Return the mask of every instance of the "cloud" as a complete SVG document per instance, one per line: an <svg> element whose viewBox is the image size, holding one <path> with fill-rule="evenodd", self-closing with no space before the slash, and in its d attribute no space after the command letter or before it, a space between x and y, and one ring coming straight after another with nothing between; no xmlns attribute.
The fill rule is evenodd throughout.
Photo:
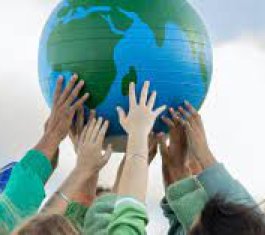
<svg viewBox="0 0 265 235"><path fill-rule="evenodd" d="M248 37L239 33L249 31L249 26L245 29L240 26L235 37L222 36L235 29L228 26L228 17L233 17L230 23L237 22L236 4L232 3L235 15L223 12L224 23L221 25L222 12L218 12L218 6L222 6L222 10L226 9L225 2L215 1L203 1L206 21L210 22L218 39L218 43L214 44L214 71L213 82L207 99L202 110L202 114L204 119L211 147L219 160L225 163L235 177L239 178L257 198L263 198L265 194L264 182L265 178L264 169L264 139L265 127L264 123L265 117L264 105L265 95L265 72L264 68L265 54L260 48L264 46L264 41L258 37ZM0 109L0 165L23 155L23 153L33 146L41 135L44 123L49 111L42 97L38 83L37 64L38 39L45 21L56 1L35 1L31 0L23 1L10 0L1 3L0 16L0 26L1 30L0 49L1 53L0 64ZM148 207L150 214L150 225L149 230L150 234L164 234L167 224L159 208L159 202L164 193L161 175L161 163L158 156L150 170L150 182L148 192ZM73 167L75 160L74 152L69 141L65 141L62 147L60 167L50 182L47 188L49 196L57 188ZM121 155L114 155L111 164L102 172L101 183L105 185L112 185ZM255 18L259 13L258 5L251 1L257 8L256 13L252 10L251 17ZM13 17L9 17L12 8ZM207 5L209 10L207 14Z"/></svg>

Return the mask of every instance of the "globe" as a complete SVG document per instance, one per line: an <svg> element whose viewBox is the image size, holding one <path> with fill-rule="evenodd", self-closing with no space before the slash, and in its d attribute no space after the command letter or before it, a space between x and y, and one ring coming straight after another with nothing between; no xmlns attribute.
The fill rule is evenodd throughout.
<svg viewBox="0 0 265 235"><path fill-rule="evenodd" d="M51 107L57 79L60 74L64 76L65 80L64 87L68 83L72 74L76 72L80 78L86 82L81 95L88 91L91 95L85 106L86 114L92 109L96 109L98 115L110 120L110 125L107 141L113 143L115 150L124 149L125 143L124 132L119 124L116 106L121 106L128 110L128 88L130 82L135 82L138 95L145 80L150 80L152 89L158 92L156 107L166 104L169 107L176 107L182 104L186 99L199 110L204 100L210 84L212 72L212 49L205 25L199 15L189 3L185 0L63 0L52 13L43 31L40 43L39 56L39 75L42 92L49 106ZM159 118L154 125L154 132L167 131L166 127ZM169 115L166 111L163 115Z"/></svg>

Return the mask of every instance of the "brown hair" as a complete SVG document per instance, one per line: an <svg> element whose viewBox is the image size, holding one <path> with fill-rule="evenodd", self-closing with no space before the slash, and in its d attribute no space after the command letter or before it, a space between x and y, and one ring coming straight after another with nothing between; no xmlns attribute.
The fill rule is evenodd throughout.
<svg viewBox="0 0 265 235"><path fill-rule="evenodd" d="M80 234L74 227L64 216L56 214L50 214L46 215L42 214L32 218L14 232L11 234L16 235L55 235L53 234L60 235L78 235Z"/></svg>

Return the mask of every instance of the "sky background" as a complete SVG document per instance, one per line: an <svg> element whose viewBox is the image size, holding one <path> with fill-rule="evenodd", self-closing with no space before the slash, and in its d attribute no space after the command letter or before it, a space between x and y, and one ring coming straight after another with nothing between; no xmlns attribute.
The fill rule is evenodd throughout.
<svg viewBox="0 0 265 235"><path fill-rule="evenodd" d="M199 10L208 27L213 42L214 58L214 71L212 83L207 99L201 111L205 124L210 145L218 160L224 163L234 176L240 180L258 200L265 198L265 151L264 147L265 141L265 113L264 109L265 87L265 0L191 0L192 4ZM48 109L41 94L38 82L37 65L37 58L39 38L44 24L51 11L59 1L56 0L10 0L1 2L0 15L0 28L1 32L0 43L0 165L4 164L19 158L38 141L42 133L44 123L49 113ZM149 234L166 234L165 230L167 226L159 208L159 201L163 195L163 191L161 175L161 162L158 156L150 170L148 208L150 216ZM70 143L66 139L61 148L61 159L60 166L47 187L47 194L51 194L72 169L75 159ZM102 173L100 183L109 186L113 184L108 179L113 179L121 156L116 154Z"/></svg>

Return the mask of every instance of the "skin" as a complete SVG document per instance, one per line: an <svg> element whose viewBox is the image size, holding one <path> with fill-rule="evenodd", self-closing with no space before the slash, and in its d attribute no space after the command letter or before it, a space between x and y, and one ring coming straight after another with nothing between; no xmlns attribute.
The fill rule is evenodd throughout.
<svg viewBox="0 0 265 235"><path fill-rule="evenodd" d="M184 107L179 107L178 110L180 112L175 112L175 116L179 121L185 130L187 137L190 151L202 167L203 170L208 168L215 164L217 162L210 149L208 145L205 131L202 120L200 115L194 107L187 101L185 101Z"/></svg>
<svg viewBox="0 0 265 235"><path fill-rule="evenodd" d="M43 136L39 142L33 149L41 151L52 163L56 157L56 153L58 150L59 144L65 139L69 132L72 122L74 116L77 110L82 107L84 103L87 99L89 95L87 93L81 98L74 102L77 98L85 82L81 81L77 84L78 76L74 75L68 85L64 91L62 91L62 86L64 78L62 77L58 78L57 86L54 98L54 103L51 114L48 120L46 129Z"/></svg>
<svg viewBox="0 0 265 235"><path fill-rule="evenodd" d="M153 110L156 98L156 92L152 93L149 99L147 99L150 83L145 81L141 94L139 103L136 102L135 84L131 82L129 90L129 113L126 115L123 109L119 106L117 109L121 125L128 135L128 140L124 165L123 169L121 173L120 181L117 192L120 195L130 195L142 201L145 201L146 196L148 172L148 137L153 127L156 118L165 110L165 106L160 107L154 111Z"/></svg>
<svg viewBox="0 0 265 235"><path fill-rule="evenodd" d="M157 154L158 146L158 141L154 133L152 131L149 136L148 142L149 148L149 152L148 163L149 167L155 158ZM112 191L114 192L112 193L117 193L118 189L118 186L120 182L121 174L122 176L122 171L124 166L125 160L126 155L125 155L122 160L119 167L116 178Z"/></svg>
<svg viewBox="0 0 265 235"><path fill-rule="evenodd" d="M91 204L96 195L96 189L98 180L99 172L105 165L108 161L111 155L111 146L109 146L104 156L102 152L104 138L109 125L108 121L103 121L102 117L97 120L95 111L91 111L88 123L85 127L84 122L84 109L82 108L78 110L77 115L76 122L71 126L70 137L73 143L76 152L78 156L76 166L59 190L71 200L84 204L84 202L76 195L81 195L86 197L92 199L89 203ZM68 206L68 202L62 199L56 192L44 207L45 212L54 213L59 213L63 214ZM85 204L85 206L89 206L89 204Z"/></svg>
<svg viewBox="0 0 265 235"><path fill-rule="evenodd" d="M181 179L191 175L196 175L202 172L202 168L192 153L189 148L187 135L186 134L185 129L177 117L172 107L168 110L171 114L172 118L162 117L163 122L168 126L169 130L169 146L167 143L167 139L165 134L163 133L158 134L157 138L158 138L159 145L162 158L162 169L165 187L166 187L175 182Z"/></svg>

